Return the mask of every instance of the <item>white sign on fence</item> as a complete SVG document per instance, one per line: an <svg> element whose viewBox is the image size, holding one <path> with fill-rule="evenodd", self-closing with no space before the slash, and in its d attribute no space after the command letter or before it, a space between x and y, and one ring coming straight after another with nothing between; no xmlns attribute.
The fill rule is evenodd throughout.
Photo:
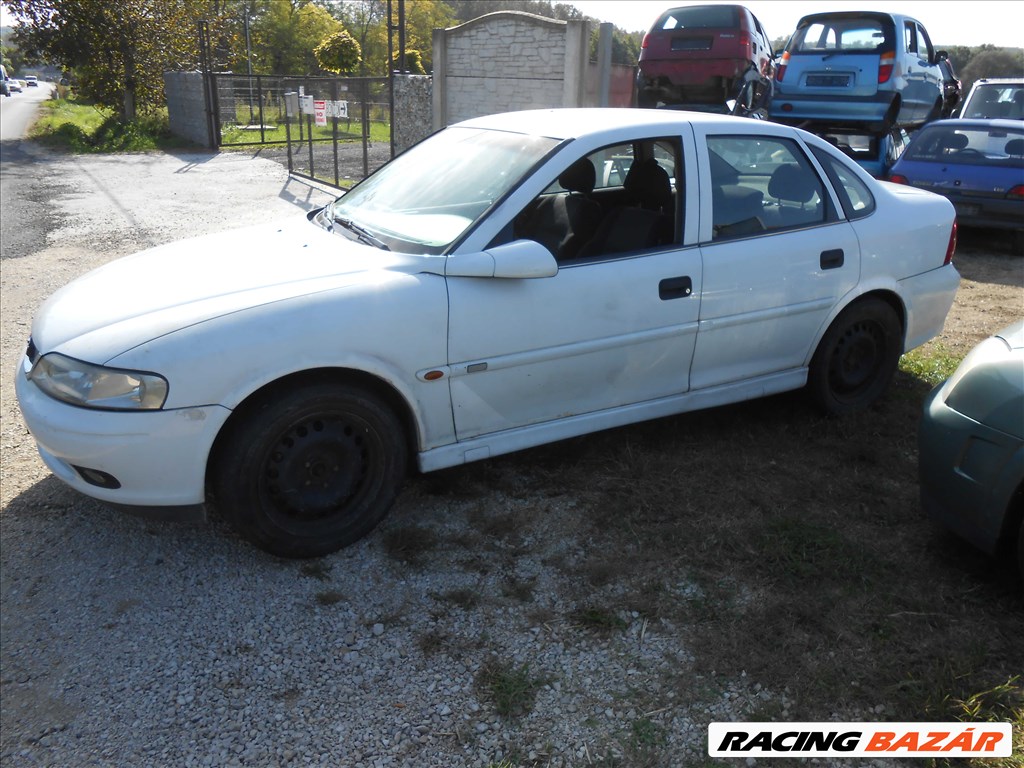
<svg viewBox="0 0 1024 768"><path fill-rule="evenodd" d="M348 118L348 101L327 101L327 117L341 118L345 119Z"/></svg>
<svg viewBox="0 0 1024 768"><path fill-rule="evenodd" d="M312 96L300 95L299 97L301 113L310 115L314 114L314 100Z"/></svg>
<svg viewBox="0 0 1024 768"><path fill-rule="evenodd" d="M314 100L314 123L318 126L325 126L327 123L327 107L326 109L327 102L324 100Z"/></svg>

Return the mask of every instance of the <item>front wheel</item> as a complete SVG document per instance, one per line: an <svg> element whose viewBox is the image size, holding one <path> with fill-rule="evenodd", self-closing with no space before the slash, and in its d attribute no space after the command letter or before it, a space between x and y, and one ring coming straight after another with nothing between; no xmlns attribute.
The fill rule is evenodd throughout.
<svg viewBox="0 0 1024 768"><path fill-rule="evenodd" d="M902 349L902 329L896 313L890 305L881 299L869 298L857 302L843 310L825 333L811 361L807 387L816 403L828 413L838 415L865 409L884 393L894 376Z"/></svg>
<svg viewBox="0 0 1024 768"><path fill-rule="evenodd" d="M284 393L269 393L244 411L219 448L212 484L215 505L242 535L258 547L274 555L297 558L314 557L333 552L362 538L381 521L391 506L406 472L407 453L402 424L391 408L370 391L343 384L321 383L305 385Z"/></svg>

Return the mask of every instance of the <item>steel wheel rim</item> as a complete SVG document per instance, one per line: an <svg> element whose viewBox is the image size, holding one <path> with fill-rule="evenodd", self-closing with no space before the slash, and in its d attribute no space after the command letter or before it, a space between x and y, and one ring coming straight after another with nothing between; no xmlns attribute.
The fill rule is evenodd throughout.
<svg viewBox="0 0 1024 768"><path fill-rule="evenodd" d="M360 497L370 483L372 472L372 449L366 427L359 420L334 415L308 418L297 422L281 435L270 449L263 465L261 485L275 517L290 525L322 522L351 507Z"/></svg>
<svg viewBox="0 0 1024 768"><path fill-rule="evenodd" d="M884 330L877 324L868 322L860 322L853 325L844 332L838 341L829 366L829 381L831 390L839 397L855 397L872 386L884 362L885 336Z"/></svg>

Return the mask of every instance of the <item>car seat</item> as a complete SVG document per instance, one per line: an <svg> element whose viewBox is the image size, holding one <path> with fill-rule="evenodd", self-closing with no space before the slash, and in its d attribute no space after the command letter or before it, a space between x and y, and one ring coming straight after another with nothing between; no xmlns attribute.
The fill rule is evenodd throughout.
<svg viewBox="0 0 1024 768"><path fill-rule="evenodd" d="M672 212L673 195L669 175L653 157L632 164L622 184L632 204L614 208L604 220L593 237L579 253L580 258L609 253L617 253L654 247L672 242L674 227Z"/></svg>
<svg viewBox="0 0 1024 768"><path fill-rule="evenodd" d="M537 241L543 245L558 259L573 258L584 244L591 238L601 222L602 212L600 205L589 197L596 183L596 170L589 158L580 158L558 176L558 184L568 192L542 196L534 207L523 213L521 222L517 222L516 230L518 236Z"/></svg>

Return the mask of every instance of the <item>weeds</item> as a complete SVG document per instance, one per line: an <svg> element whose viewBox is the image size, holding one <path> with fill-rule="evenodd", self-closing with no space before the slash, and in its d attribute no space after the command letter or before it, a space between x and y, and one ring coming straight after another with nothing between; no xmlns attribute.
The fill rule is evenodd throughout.
<svg viewBox="0 0 1024 768"><path fill-rule="evenodd" d="M30 132L31 137L51 147L78 153L102 153L175 149L190 146L189 142L171 134L166 110L138 116L135 120L125 123L111 112L77 99L52 99L41 104L41 113Z"/></svg>
<svg viewBox="0 0 1024 768"><path fill-rule="evenodd" d="M479 688L488 695L499 715L506 718L516 718L527 714L533 710L536 694L546 683L546 680L532 677L528 663L518 667L493 659L482 667L477 676L476 681Z"/></svg>

